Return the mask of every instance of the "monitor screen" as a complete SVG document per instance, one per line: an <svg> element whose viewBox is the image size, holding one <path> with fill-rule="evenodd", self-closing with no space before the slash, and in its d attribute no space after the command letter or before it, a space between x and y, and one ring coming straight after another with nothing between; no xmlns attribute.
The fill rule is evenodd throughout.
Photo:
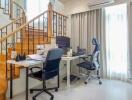
<svg viewBox="0 0 132 100"><path fill-rule="evenodd" d="M58 46L58 48L62 48L64 51L65 53L65 55L70 47L70 38L65 36L57 36L56 39L56 43Z"/></svg>

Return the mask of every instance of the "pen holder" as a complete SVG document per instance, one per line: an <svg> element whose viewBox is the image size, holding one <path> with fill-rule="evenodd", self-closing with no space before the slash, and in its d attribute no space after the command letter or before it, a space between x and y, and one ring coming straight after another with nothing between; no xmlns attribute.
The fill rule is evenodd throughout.
<svg viewBox="0 0 132 100"><path fill-rule="evenodd" d="M17 52L15 51L11 51L11 59L14 60L16 58L17 54Z"/></svg>
<svg viewBox="0 0 132 100"><path fill-rule="evenodd" d="M21 55L19 54L17 55L15 61L21 61L26 59L26 57L25 53Z"/></svg>

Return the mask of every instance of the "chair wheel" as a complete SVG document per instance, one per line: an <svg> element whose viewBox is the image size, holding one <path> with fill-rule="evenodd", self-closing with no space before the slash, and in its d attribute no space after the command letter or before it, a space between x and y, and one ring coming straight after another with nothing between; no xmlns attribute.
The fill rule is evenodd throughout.
<svg viewBox="0 0 132 100"><path fill-rule="evenodd" d="M54 98L55 97L51 97L50 100L53 100Z"/></svg>
<svg viewBox="0 0 132 100"><path fill-rule="evenodd" d="M55 92L58 92L58 88L57 89L56 87Z"/></svg>
<svg viewBox="0 0 132 100"><path fill-rule="evenodd" d="M99 81L99 85L103 84L101 83L103 82Z"/></svg>
<svg viewBox="0 0 132 100"><path fill-rule="evenodd" d="M30 94L34 93L33 92L33 90L30 90Z"/></svg>
<svg viewBox="0 0 132 100"><path fill-rule="evenodd" d="M80 80L79 76L77 79L78 80Z"/></svg>
<svg viewBox="0 0 132 100"><path fill-rule="evenodd" d="M36 98L32 98L32 100L36 100Z"/></svg>
<svg viewBox="0 0 132 100"><path fill-rule="evenodd" d="M87 82L84 82L84 84L87 84Z"/></svg>

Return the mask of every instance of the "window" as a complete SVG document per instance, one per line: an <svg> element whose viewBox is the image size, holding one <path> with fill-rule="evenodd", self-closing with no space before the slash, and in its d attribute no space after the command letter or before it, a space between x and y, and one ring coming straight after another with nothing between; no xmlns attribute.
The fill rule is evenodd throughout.
<svg viewBox="0 0 132 100"><path fill-rule="evenodd" d="M118 5L110 7L105 8L106 25L106 46L107 62L107 71L108 75L110 78L114 78L123 80L126 79L127 75L127 63L128 59L127 54L128 50L127 35L128 34L127 29L127 5L125 4L120 4L122 5Z"/></svg>
<svg viewBox="0 0 132 100"><path fill-rule="evenodd" d="M43 12L47 10L48 10L48 8L49 0L27 0L26 7L27 5L26 9L27 7L27 14L28 20L30 20L38 15Z"/></svg>

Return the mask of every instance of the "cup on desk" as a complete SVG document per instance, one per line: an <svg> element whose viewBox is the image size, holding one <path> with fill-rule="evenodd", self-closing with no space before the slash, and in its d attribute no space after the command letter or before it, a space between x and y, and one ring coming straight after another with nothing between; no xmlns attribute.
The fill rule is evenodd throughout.
<svg viewBox="0 0 132 100"><path fill-rule="evenodd" d="M36 53L40 55L43 55L45 50L44 49L44 45L37 45L36 48L37 49Z"/></svg>
<svg viewBox="0 0 132 100"><path fill-rule="evenodd" d="M36 53L40 55L44 55L45 50L37 50Z"/></svg>

